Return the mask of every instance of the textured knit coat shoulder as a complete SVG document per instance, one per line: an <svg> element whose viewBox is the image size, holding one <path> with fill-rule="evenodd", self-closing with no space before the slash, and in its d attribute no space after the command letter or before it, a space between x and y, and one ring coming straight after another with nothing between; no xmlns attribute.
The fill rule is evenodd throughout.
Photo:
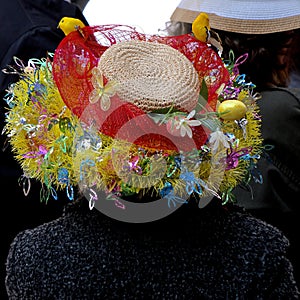
<svg viewBox="0 0 300 300"><path fill-rule="evenodd" d="M258 163L258 170L262 175L263 181L261 185L255 182L251 183L253 194L253 200L250 193L237 193L239 202L243 207L252 208L272 208L281 212L300 211L300 204L298 200L300 197L300 140L300 100L297 96L296 92L281 88L271 88L260 93L262 97L258 102L262 119L262 136L267 149Z"/></svg>
<svg viewBox="0 0 300 300"><path fill-rule="evenodd" d="M191 208L186 204L171 215L154 223L136 224L124 223L110 219L95 209L91 211L82 204L68 207L63 216L51 222L18 234L11 246L7 261L7 270L6 285L9 299L179 299L298 299L298 291L293 278L292 266L285 256L288 245L288 241L281 232L269 225L242 212L212 205L202 209Z"/></svg>
<svg viewBox="0 0 300 300"><path fill-rule="evenodd" d="M291 245L289 253L289 258L293 264L295 277L300 289L300 258L299 254L300 248L299 238L300 214L300 131L300 88L291 90L280 88L271 88L260 93L262 97L258 102L262 119L262 135L267 149L262 155L258 163L257 171L262 175L262 183L251 181L249 185L244 188L239 187L234 191L237 198L238 204L247 209L253 214L263 219L269 223L281 229L285 234L289 240Z"/></svg>

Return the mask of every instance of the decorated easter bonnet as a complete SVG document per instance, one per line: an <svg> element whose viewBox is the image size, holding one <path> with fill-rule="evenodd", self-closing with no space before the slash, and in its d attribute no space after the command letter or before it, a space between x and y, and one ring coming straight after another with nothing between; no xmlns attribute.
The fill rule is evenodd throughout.
<svg viewBox="0 0 300 300"><path fill-rule="evenodd" d="M300 28L300 0L252 0L248 1L244 0L182 0L177 7L171 16L171 20L181 22L192 23L199 13L200 12L206 12L209 16L211 27L214 29L247 34L263 34L286 31Z"/></svg>
<svg viewBox="0 0 300 300"><path fill-rule="evenodd" d="M28 194L30 181L37 179L42 183L42 201L57 197L57 190L65 190L70 199L74 199L74 187L79 186L92 204L97 200L97 191L103 191L107 198L116 200L116 205L125 208L120 204L122 199L144 195L155 195L163 198L165 207L174 207L187 201L190 196L196 194L200 200L206 197L218 197L224 203L234 200L231 193L235 186L257 176L256 164L262 149L259 112L256 104L257 96L253 91L255 85L246 82L243 75L239 73L235 62L224 62L217 53L207 44L198 40L191 34L170 37L140 33L132 27L117 25L88 26L72 32L64 38L54 53L41 60L33 58L28 62L21 62L16 58L16 65L9 68L20 74L19 81L10 86L5 97L9 107L6 117L5 131L14 153L24 172L22 179L24 192Z"/></svg>

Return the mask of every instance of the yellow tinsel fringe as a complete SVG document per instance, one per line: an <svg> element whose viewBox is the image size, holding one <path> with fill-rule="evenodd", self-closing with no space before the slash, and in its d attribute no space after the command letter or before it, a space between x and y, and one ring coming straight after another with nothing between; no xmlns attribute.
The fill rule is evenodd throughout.
<svg viewBox="0 0 300 300"><path fill-rule="evenodd" d="M182 171L172 165L172 173L169 165L165 161L167 157L175 157L176 153L157 153L155 161L144 156L140 158L139 146L129 144L125 141L118 141L104 135L97 131L91 133L99 143L98 147L84 147L80 140L91 128L85 128L78 118L66 107L53 80L51 70L46 66L42 66L32 75L26 75L17 82L12 88L13 98L10 109L7 115L5 131L12 146L14 156L21 166L26 177L37 179L49 189L60 189L70 186L78 186L106 189L126 194L135 193L152 188L158 193L169 183L177 195L183 195L187 190L186 182L180 175ZM190 166L192 171L190 175L196 180L195 188L199 178L203 189L202 196L209 195L211 191L222 195L229 192L244 179L249 168L250 160L240 160L235 168L224 170L224 165L213 162L219 154L208 153L197 166ZM262 140L260 132L260 121L256 116L259 112L255 100L246 106L248 110L246 116L247 123L243 130L235 121L227 121L222 123L222 130L233 135L238 142L234 151L238 151L244 148L249 149L249 153L253 158L255 164L262 147ZM135 170L128 165L137 157L141 159L138 163L148 162L148 165L137 165ZM162 168L165 162L166 168Z"/></svg>

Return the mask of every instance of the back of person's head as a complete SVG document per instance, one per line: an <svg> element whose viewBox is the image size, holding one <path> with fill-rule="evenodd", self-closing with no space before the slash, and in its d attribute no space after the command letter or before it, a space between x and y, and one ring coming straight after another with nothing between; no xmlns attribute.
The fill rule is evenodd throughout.
<svg viewBox="0 0 300 300"><path fill-rule="evenodd" d="M222 41L223 50L223 58L228 59L231 54L231 49L236 58L248 53L248 58L244 63L240 65L240 71L247 74L247 78L256 84L257 88L263 88L267 86L273 86L286 87L289 82L289 72L295 68L294 54L299 45L294 37L296 32L300 27L300 3L298 0L260 1L204 0L194 1L182 0L171 16L171 20L174 22L192 23L200 11L208 13L211 28L217 31Z"/></svg>
<svg viewBox="0 0 300 300"><path fill-rule="evenodd" d="M224 54L224 59L229 59L231 49L235 56L239 57L247 53L248 57L240 67L240 72L247 74L248 80L254 82L259 89L275 86L280 87L288 87L290 73L294 68L294 58L293 54L294 50L297 45L293 39L294 31L288 31L257 35L259 34L243 34L231 32L218 31L219 35L223 42Z"/></svg>

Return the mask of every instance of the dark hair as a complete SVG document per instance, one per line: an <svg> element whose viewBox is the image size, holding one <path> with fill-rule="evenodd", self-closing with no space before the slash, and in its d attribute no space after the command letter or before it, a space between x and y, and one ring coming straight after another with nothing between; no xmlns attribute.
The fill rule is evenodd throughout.
<svg viewBox="0 0 300 300"><path fill-rule="evenodd" d="M222 41L223 49L223 55L224 59L229 59L229 51L232 50L236 59L247 52L248 58L243 64L239 65L239 70L241 74L246 74L247 80L253 82L259 90L271 86L284 87L288 87L290 72L295 68L294 63L294 54L297 48L297 44L294 38L296 31L290 31L267 34L244 34L221 31L217 31Z"/></svg>
<svg viewBox="0 0 300 300"><path fill-rule="evenodd" d="M292 70L293 71L300 72L300 29L296 29L298 30L295 30L295 34L293 38L293 42L292 55L294 64L291 66Z"/></svg>

